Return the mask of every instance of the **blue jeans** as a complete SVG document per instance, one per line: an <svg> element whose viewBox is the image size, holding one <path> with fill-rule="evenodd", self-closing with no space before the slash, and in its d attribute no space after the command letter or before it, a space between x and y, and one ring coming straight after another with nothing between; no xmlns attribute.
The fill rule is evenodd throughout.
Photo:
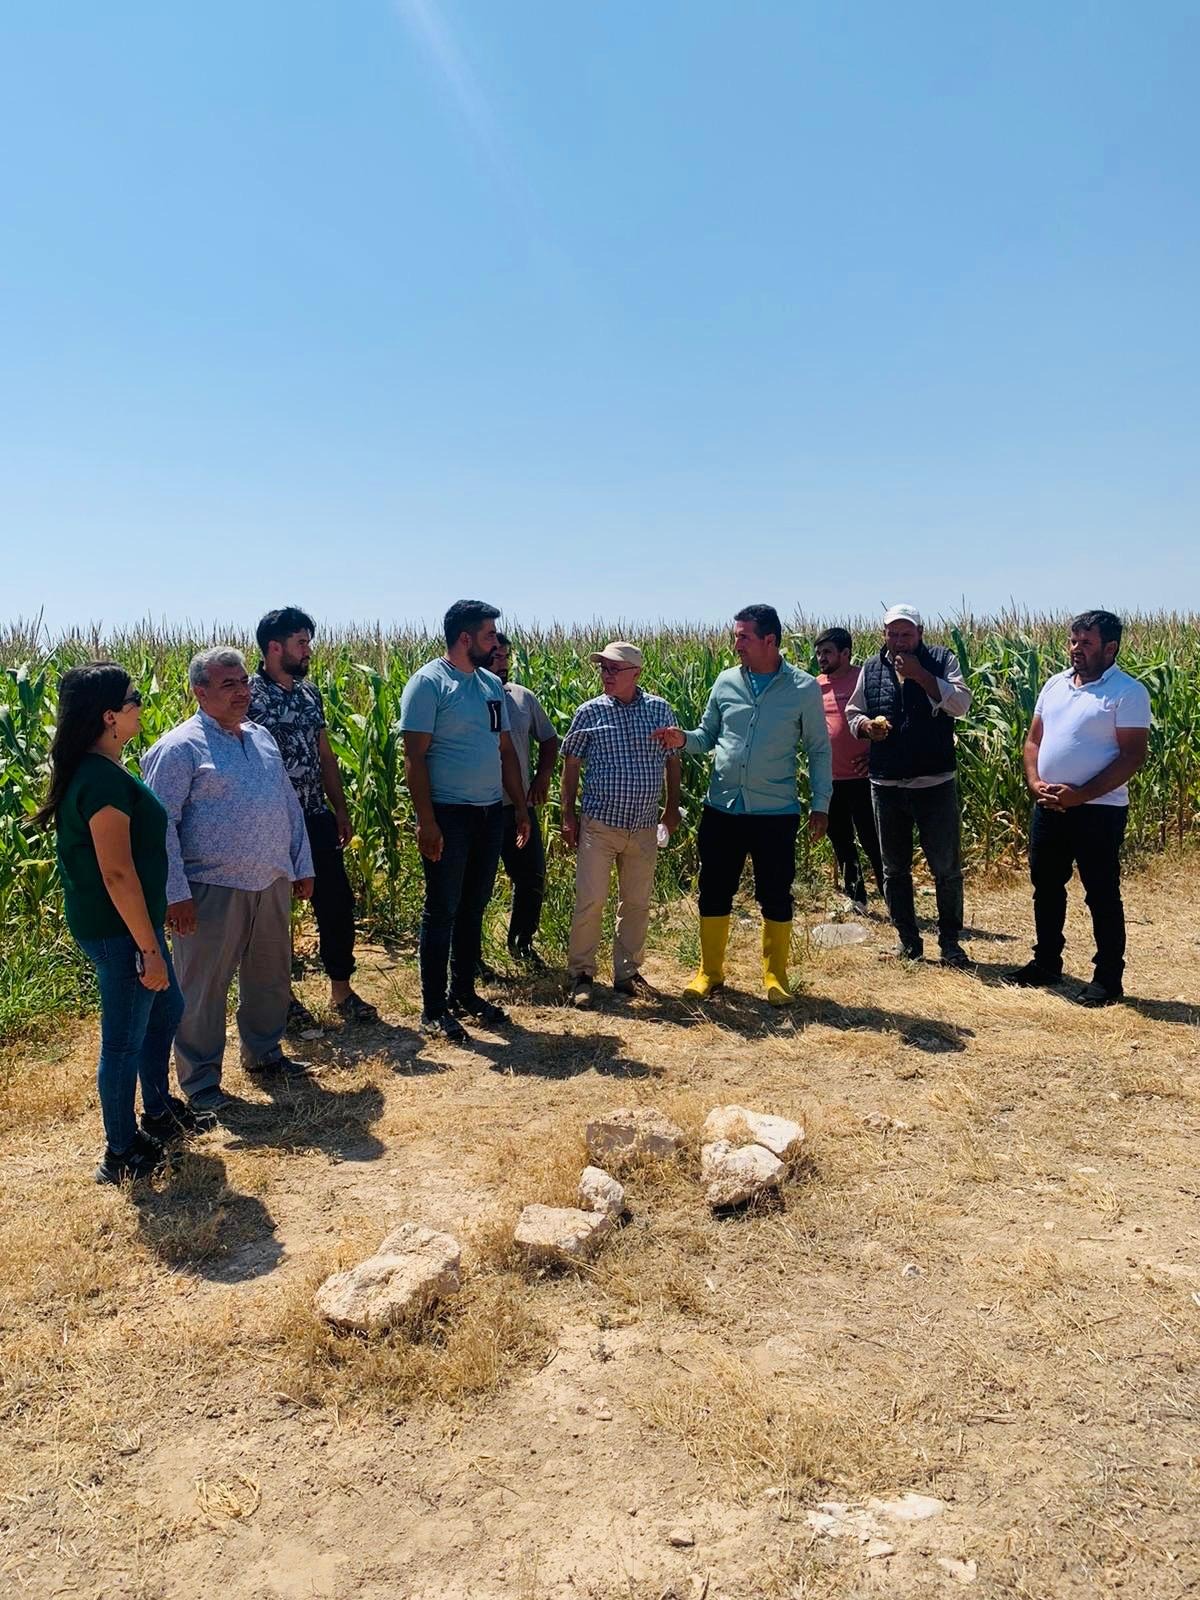
<svg viewBox="0 0 1200 1600"><path fill-rule="evenodd" d="M473 994L481 947L483 917L494 888L504 829L503 808L500 802L488 807L434 803L434 815L443 836L442 856L436 863L421 857L425 880L425 900L420 922L419 959L424 1016L441 1016L447 1009L447 966L451 992L461 997Z"/></svg>
<svg viewBox="0 0 1200 1600"><path fill-rule="evenodd" d="M117 1155L129 1150L136 1134L135 1089L140 1080L144 1113L153 1117L167 1110L169 1056L174 1035L185 1007L163 932L157 935L170 980L168 989L154 993L143 985L135 968L136 942L128 935L78 941L97 972L101 1006L101 1048L97 1076L102 1118L107 1145Z"/></svg>

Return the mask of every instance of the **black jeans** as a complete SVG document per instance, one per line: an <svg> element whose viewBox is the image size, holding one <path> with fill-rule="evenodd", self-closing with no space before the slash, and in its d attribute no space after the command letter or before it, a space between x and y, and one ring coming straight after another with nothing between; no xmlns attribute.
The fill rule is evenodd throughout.
<svg viewBox="0 0 1200 1600"><path fill-rule="evenodd" d="M748 854L753 865L755 897L766 920L782 922L791 921L793 913L791 889L795 873L796 843L800 818L795 814L727 813L705 805L698 829L699 881L699 910L701 916L729 916Z"/></svg>
<svg viewBox="0 0 1200 1600"><path fill-rule="evenodd" d="M483 917L493 891L502 842L504 809L499 802L489 807L434 803L434 815L443 836L442 856L436 863L421 857L425 880L425 899L420 922L419 961L424 1016L439 1016L446 1011L448 965L451 993L466 996L473 994L481 946Z"/></svg>
<svg viewBox="0 0 1200 1600"><path fill-rule="evenodd" d="M1120 888L1120 852L1128 815L1128 807L1087 804L1058 813L1034 806L1030 837L1030 872L1034 892L1035 962L1048 973L1061 975L1068 882L1077 866L1091 915L1096 948L1094 960L1095 980L1109 990L1120 990L1125 963L1126 931Z"/></svg>
<svg viewBox="0 0 1200 1600"><path fill-rule="evenodd" d="M883 868L872 803L870 779L864 778L834 780L828 816L828 837L833 850L846 895L854 902L865 902L866 892L859 854L855 844L855 833L870 862L879 891L883 895Z"/></svg>
<svg viewBox="0 0 1200 1600"><path fill-rule="evenodd" d="M355 969L354 951L355 933L354 919L355 909L354 896L346 873L343 852L337 841L337 823L332 813L327 811L304 818L314 865L314 883L312 906L318 929L320 959L329 979L347 982Z"/></svg>
<svg viewBox="0 0 1200 1600"><path fill-rule="evenodd" d="M872 784L872 801L882 857L885 901L902 946L919 952L923 944L916 919L912 873L915 827L923 853L935 883L939 945L944 949L959 943L963 924L963 879L960 848L960 818L956 782L949 780L931 787L914 789Z"/></svg>
<svg viewBox="0 0 1200 1600"><path fill-rule="evenodd" d="M524 949L529 947L538 930L544 895L546 863L544 841L536 807L529 807L530 837L524 848L517 848L515 810L512 805L505 805L501 857L513 891L507 942L510 948Z"/></svg>

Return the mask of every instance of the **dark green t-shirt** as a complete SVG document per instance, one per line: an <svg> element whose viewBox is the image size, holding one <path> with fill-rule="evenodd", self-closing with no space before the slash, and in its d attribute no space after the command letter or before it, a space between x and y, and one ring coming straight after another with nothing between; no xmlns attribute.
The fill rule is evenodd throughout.
<svg viewBox="0 0 1200 1600"><path fill-rule="evenodd" d="M56 817L57 853L69 927L77 939L106 938L130 933L104 885L89 825L96 813L109 805L129 817L131 852L152 925L160 929L165 921L168 865L165 842L168 815L156 795L134 775L104 756L88 753L69 783Z"/></svg>

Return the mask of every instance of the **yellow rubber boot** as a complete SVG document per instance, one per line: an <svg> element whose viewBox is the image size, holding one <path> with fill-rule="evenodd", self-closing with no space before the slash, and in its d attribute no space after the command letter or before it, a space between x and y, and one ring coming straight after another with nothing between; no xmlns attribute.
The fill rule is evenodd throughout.
<svg viewBox="0 0 1200 1600"><path fill-rule="evenodd" d="M722 988L724 981L724 961L731 921L731 916L701 916L700 923L701 963L698 972L683 991L684 996L703 999Z"/></svg>
<svg viewBox="0 0 1200 1600"><path fill-rule="evenodd" d="M781 922L764 919L762 937L763 971L764 985L768 1002L774 1006L789 1006L795 998L788 984L787 972L792 928L791 922Z"/></svg>

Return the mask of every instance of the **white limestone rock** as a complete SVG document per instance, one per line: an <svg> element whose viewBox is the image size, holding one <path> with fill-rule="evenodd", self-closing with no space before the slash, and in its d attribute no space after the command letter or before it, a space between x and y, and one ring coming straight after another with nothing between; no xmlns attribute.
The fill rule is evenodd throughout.
<svg viewBox="0 0 1200 1600"><path fill-rule="evenodd" d="M749 1144L735 1147L726 1140L718 1140L701 1147L701 1177L707 1188L707 1200L715 1208L739 1205L767 1192L777 1190L785 1170L784 1163L761 1145Z"/></svg>
<svg viewBox="0 0 1200 1600"><path fill-rule="evenodd" d="M625 1209L625 1189L618 1181L598 1167L589 1165L582 1172L579 1185L578 1196L580 1208L586 1211L604 1214L615 1220L621 1216Z"/></svg>
<svg viewBox="0 0 1200 1600"><path fill-rule="evenodd" d="M533 1265L550 1265L587 1259L613 1225L613 1217L605 1212L531 1204L524 1208L514 1231L514 1243Z"/></svg>
<svg viewBox="0 0 1200 1600"><path fill-rule="evenodd" d="M702 1137L707 1142L726 1141L736 1146L748 1143L759 1145L785 1162L794 1162L801 1155L805 1137L803 1124L780 1117L757 1112L738 1105L726 1105L712 1109L703 1124Z"/></svg>
<svg viewBox="0 0 1200 1600"><path fill-rule="evenodd" d="M319 1315L340 1330L373 1334L415 1319L435 1301L457 1292L461 1283L461 1249L455 1238L409 1221L396 1228L383 1241L376 1252L353 1268L329 1276L316 1291L315 1306Z"/></svg>
<svg viewBox="0 0 1200 1600"><path fill-rule="evenodd" d="M667 1159L679 1151L684 1141L684 1132L662 1113L652 1107L634 1109L620 1108L588 1123L586 1129L586 1141L589 1154L596 1162L611 1166L640 1155Z"/></svg>

